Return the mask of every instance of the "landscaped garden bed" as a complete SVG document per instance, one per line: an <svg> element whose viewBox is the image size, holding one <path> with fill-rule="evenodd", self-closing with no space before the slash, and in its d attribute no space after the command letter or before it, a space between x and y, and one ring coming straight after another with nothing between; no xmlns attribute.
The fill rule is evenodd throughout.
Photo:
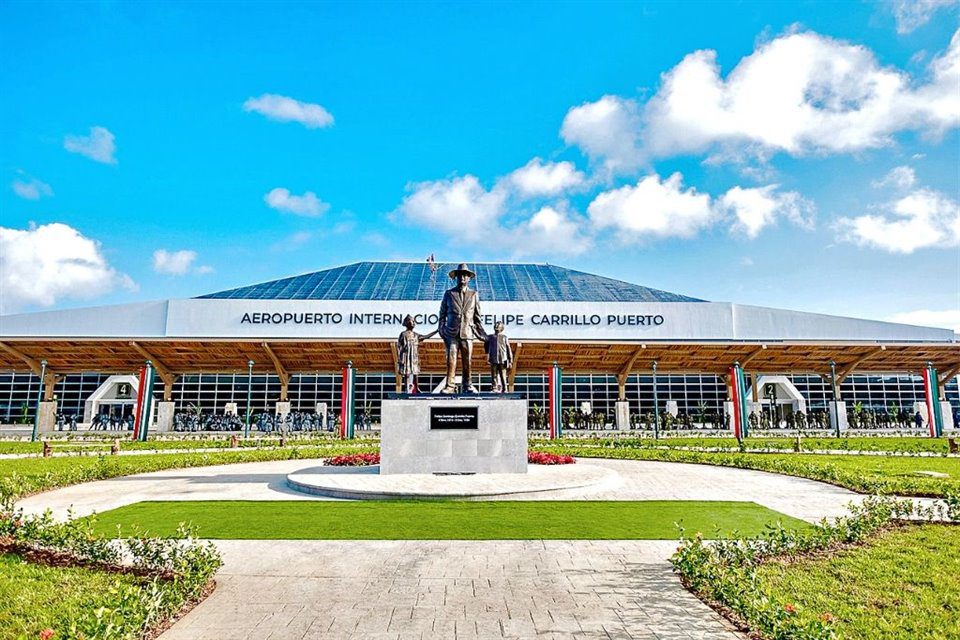
<svg viewBox="0 0 960 640"><path fill-rule="evenodd" d="M149 538L136 535L119 542L95 536L92 519L56 521L48 514L36 516L15 512L7 501L0 508L0 627L5 637L39 638L46 640L85 638L103 640L133 640L154 635L212 591L214 574L221 564L220 556L212 544L199 542L180 526L167 538Z"/></svg>
<svg viewBox="0 0 960 640"><path fill-rule="evenodd" d="M960 559L949 551L960 541L960 526L945 521L960 522L960 501L951 501L947 507L921 508L908 501L877 497L851 508L851 515L812 528L788 530L774 526L760 536L706 543L700 535L683 539L671 561L685 586L743 630L764 639L825 640L839 636L852 638L955 637L960 633ZM915 517L938 521L924 524L903 519Z"/></svg>

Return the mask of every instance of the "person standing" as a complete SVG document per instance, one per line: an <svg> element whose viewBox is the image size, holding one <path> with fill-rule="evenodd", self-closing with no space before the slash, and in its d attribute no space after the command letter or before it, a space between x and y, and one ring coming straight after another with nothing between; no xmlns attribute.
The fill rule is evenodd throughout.
<svg viewBox="0 0 960 640"><path fill-rule="evenodd" d="M507 372L512 366L513 356L508 337L504 334L505 326L501 320L494 324L494 334L487 337L485 345L491 372L491 391L497 393L505 393L507 389Z"/></svg>
<svg viewBox="0 0 960 640"><path fill-rule="evenodd" d="M455 393L454 382L458 355L461 360L463 393L477 393L471 378L471 366L473 341L477 339L485 340L487 335L482 325L479 304L479 295L477 291L469 289L468 282L477 275L470 270L466 263L461 263L458 268L450 271L449 278L457 280L457 285L444 293L439 312L438 330L445 343L446 367L446 385L441 393L448 394Z"/></svg>

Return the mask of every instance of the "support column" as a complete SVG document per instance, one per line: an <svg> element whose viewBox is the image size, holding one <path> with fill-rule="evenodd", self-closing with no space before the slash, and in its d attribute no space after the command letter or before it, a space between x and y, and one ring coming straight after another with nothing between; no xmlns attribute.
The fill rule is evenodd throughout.
<svg viewBox="0 0 960 640"><path fill-rule="evenodd" d="M828 403L828 410L831 428L837 435L847 431L849 427L845 401L832 401Z"/></svg>
<svg viewBox="0 0 960 640"><path fill-rule="evenodd" d="M173 422L175 410L175 403L171 401L162 401L157 404L158 409L157 414L156 430L158 433L169 432L173 430Z"/></svg>
<svg viewBox="0 0 960 640"><path fill-rule="evenodd" d="M53 400L38 403L37 428L37 433L46 433L55 431L56 426L57 402Z"/></svg>
<svg viewBox="0 0 960 640"><path fill-rule="evenodd" d="M627 431L631 428L630 421L629 402L625 400L619 400L615 403L616 423L617 429L620 431Z"/></svg>

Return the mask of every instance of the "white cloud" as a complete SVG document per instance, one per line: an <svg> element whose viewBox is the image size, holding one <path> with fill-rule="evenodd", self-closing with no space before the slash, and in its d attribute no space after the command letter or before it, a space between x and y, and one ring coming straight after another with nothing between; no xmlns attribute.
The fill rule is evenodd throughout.
<svg viewBox="0 0 960 640"><path fill-rule="evenodd" d="M35 178L29 177L24 174L23 178L17 178L12 183L12 189L18 197L29 200L38 200L44 197L49 197L53 196L53 191L49 184L47 184Z"/></svg>
<svg viewBox="0 0 960 640"><path fill-rule="evenodd" d="M512 172L506 179L521 197L556 196L582 186L586 182L586 177L582 172L578 171L573 163L568 161L544 163L540 158L534 158L524 166Z"/></svg>
<svg viewBox="0 0 960 640"><path fill-rule="evenodd" d="M470 175L407 185L411 193L404 198L398 211L409 221L452 236L457 236L466 241L475 241L486 235L490 229L495 228L504 210L507 194L504 189L496 187L489 191L482 186L477 177Z"/></svg>
<svg viewBox="0 0 960 640"><path fill-rule="evenodd" d="M914 169L908 166L898 166L893 169L884 177L871 183L874 188L892 187L898 189L908 189L914 186L916 182L916 177Z"/></svg>
<svg viewBox="0 0 960 640"><path fill-rule="evenodd" d="M323 128L333 125L334 121L333 115L320 105L298 101L289 97L273 94L264 94L255 98L251 97L245 101L243 107L245 111L259 113L271 119L284 122L297 122L308 128Z"/></svg>
<svg viewBox="0 0 960 640"><path fill-rule="evenodd" d="M561 209L545 205L528 219L503 233L502 237L512 245L514 256L533 255L579 255L592 247L592 239L585 233L583 220Z"/></svg>
<svg viewBox="0 0 960 640"><path fill-rule="evenodd" d="M898 313L890 316L889 321L893 322L930 327L935 327L951 329L956 333L960 333L960 309L944 310L927 310L925 309Z"/></svg>
<svg viewBox="0 0 960 640"><path fill-rule="evenodd" d="M896 20L898 33L903 34L909 33L928 22L934 13L939 9L957 4L959 0L888 0Z"/></svg>
<svg viewBox="0 0 960 640"><path fill-rule="evenodd" d="M64 147L67 151L79 154L101 163L112 164L118 163L115 157L116 146L114 134L104 127L96 126L90 128L90 136L69 135L64 138Z"/></svg>
<svg viewBox="0 0 960 640"><path fill-rule="evenodd" d="M608 171L615 172L628 171L637 167L642 162L642 155L638 145L638 137L641 123L637 105L635 101L607 94L596 102L588 103L570 109L564 119L561 129L561 136L568 145L575 145L581 148L593 162L601 162Z"/></svg>
<svg viewBox="0 0 960 640"><path fill-rule="evenodd" d="M193 263L197 257L197 252L190 250L168 251L163 249L159 249L153 252L153 268L155 272L170 275L183 275L188 273Z"/></svg>
<svg viewBox="0 0 960 640"><path fill-rule="evenodd" d="M960 204L942 193L922 187L882 207L880 213L839 219L837 227L843 239L864 246L876 247L893 253L909 254L919 249L936 247L951 248L960 246Z"/></svg>
<svg viewBox="0 0 960 640"><path fill-rule="evenodd" d="M289 190L282 188L274 188L263 198L269 207L306 217L316 217L321 215L329 209L330 205L320 200L315 193L308 191L301 196L292 195Z"/></svg>
<svg viewBox="0 0 960 640"><path fill-rule="evenodd" d="M751 239L755 238L763 228L774 223L779 218L784 218L801 227L811 229L813 224L812 220L815 209L814 204L796 192L777 192L778 185L774 184L763 187L751 188L733 187L717 200L717 207L722 211L732 213L736 219L732 231L745 233Z"/></svg>
<svg viewBox="0 0 960 640"><path fill-rule="evenodd" d="M65 298L89 299L109 293L119 287L134 289L137 287L129 277L117 271L108 264L101 251L99 242L84 236L74 228L61 223L52 223L24 230L0 227L0 312L7 313L16 311L28 305L50 306Z"/></svg>
<svg viewBox="0 0 960 640"><path fill-rule="evenodd" d="M597 229L614 228L624 240L641 240L648 236L659 237L691 237L700 230L709 226L717 219L709 195L699 193L693 188L683 189L681 173L675 173L663 182L657 174L644 177L634 186L629 185L601 193L588 205L588 217Z"/></svg>
<svg viewBox="0 0 960 640"><path fill-rule="evenodd" d="M851 153L892 144L894 134L911 129L936 138L960 123L960 31L956 32L945 53L930 62L927 80L914 79L897 68L881 65L869 48L809 32L791 32L758 46L752 54L744 58L723 78L715 50L695 50L662 76L660 90L641 108L632 100L611 96L569 110L560 133L567 143L579 146L593 161L602 162L610 171L637 167L643 159L709 152L721 160L743 159L745 155L763 159L780 152L796 156L814 154Z"/></svg>

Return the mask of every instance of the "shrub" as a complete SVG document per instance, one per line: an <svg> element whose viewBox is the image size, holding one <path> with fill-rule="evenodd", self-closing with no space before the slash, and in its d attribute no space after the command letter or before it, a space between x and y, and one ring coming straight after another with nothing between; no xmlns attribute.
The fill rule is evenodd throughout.
<svg viewBox="0 0 960 640"><path fill-rule="evenodd" d="M574 464L575 460L572 456L536 451L528 451L528 463L542 465L557 465Z"/></svg>
<svg viewBox="0 0 960 640"><path fill-rule="evenodd" d="M326 465L329 466L371 466L380 464L380 453L362 453L360 454L355 454L336 456L327 460Z"/></svg>
<svg viewBox="0 0 960 640"><path fill-rule="evenodd" d="M56 521L49 511L41 515L25 515L22 510L14 510L11 500L0 503L0 545L4 550L46 560L58 565L82 565L141 576L139 583L118 582L105 595L103 607L87 612L64 629L44 630L48 637L95 638L109 640L134 640L176 613L188 603L199 599L212 584L213 576L222 564L219 554L212 543L197 541L189 530L181 526L172 538L132 537L122 541L112 541L94 536L92 518Z"/></svg>
<svg viewBox="0 0 960 640"><path fill-rule="evenodd" d="M850 504L850 515L831 522L825 519L813 529L787 530L780 525L768 526L765 533L755 538L722 540L705 543L700 533L691 539L685 537L681 529L681 544L670 560L684 585L709 604L716 605L741 625L766 638L777 640L825 640L834 637L832 615L827 611L818 616L802 616L794 603L781 601L764 592L757 577L756 569L763 561L834 549L844 545L860 543L897 520L913 516L924 518L950 518L949 507L918 507L911 501L878 496L866 498L861 505Z"/></svg>

